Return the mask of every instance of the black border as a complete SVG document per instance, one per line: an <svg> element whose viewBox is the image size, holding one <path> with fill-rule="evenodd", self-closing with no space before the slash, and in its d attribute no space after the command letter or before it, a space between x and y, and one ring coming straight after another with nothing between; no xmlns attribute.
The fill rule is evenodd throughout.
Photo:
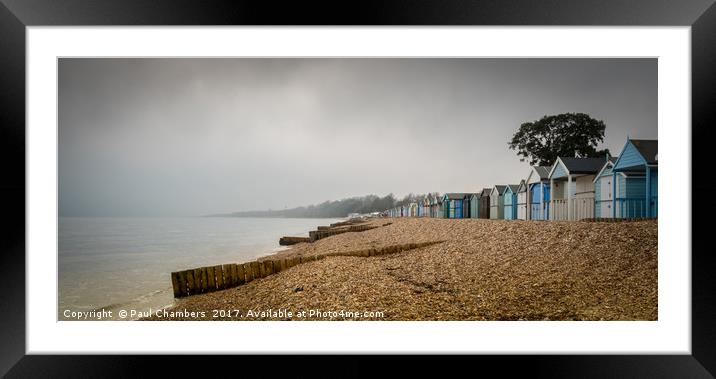
<svg viewBox="0 0 716 379"><path fill-rule="evenodd" d="M710 169L709 143L714 140L716 92L716 7L711 0L675 1L615 0L508 0L498 1L476 0L431 0L295 1L279 4L273 1L123 0L0 0L0 161L2 165L0 196L5 227L0 228L0 281L3 291L0 313L0 373L13 377L100 377L145 374L144 362L170 359L165 357L103 356L25 356L25 27L48 25L366 25L673 25L692 27L692 173L701 173L696 181L692 180L692 195L712 192L716 184ZM697 219L714 213L716 201L699 201L699 212L692 212L692 356L484 356L473 358L469 365L484 375L494 368L507 375L520 373L556 377L712 377L716 370L716 311L710 278L716 267L707 236L711 223ZM326 364L320 357L251 357L251 364L237 367L235 373L248 374L252 367L271 374L293 374ZM336 357L341 370L331 376L349 376L374 373L373 366L364 365L361 357ZM197 358L182 356L180 366L167 361L160 366L164 375L183 373ZM381 368L382 374L405 373L404 358L382 357L388 368ZM448 362L440 366L412 365L426 374L432 370L445 375L462 366ZM215 363L217 368L235 366L235 358L224 357Z"/></svg>

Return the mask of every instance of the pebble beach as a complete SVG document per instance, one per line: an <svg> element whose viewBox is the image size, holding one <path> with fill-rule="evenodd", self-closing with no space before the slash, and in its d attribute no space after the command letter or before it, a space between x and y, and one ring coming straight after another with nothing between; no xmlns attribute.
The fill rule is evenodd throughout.
<svg viewBox="0 0 716 379"><path fill-rule="evenodd" d="M657 264L658 240L657 221L603 222L568 221L560 222L466 219L406 218L378 218L366 222L375 229L334 235L311 243L299 243L271 257L324 256L238 287L181 298L161 317L153 315L144 320L493 320L657 320L658 311ZM427 246L376 256L336 256L343 253L367 249L380 249L398 245L434 243Z"/></svg>

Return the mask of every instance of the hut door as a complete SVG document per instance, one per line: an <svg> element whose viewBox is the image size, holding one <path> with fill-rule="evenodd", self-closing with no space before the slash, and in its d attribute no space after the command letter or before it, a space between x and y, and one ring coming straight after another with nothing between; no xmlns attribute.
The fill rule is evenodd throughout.
<svg viewBox="0 0 716 379"><path fill-rule="evenodd" d="M608 218L612 217L612 199L613 201L612 192L612 182L613 178L609 177L605 177L600 180L600 213L599 217Z"/></svg>

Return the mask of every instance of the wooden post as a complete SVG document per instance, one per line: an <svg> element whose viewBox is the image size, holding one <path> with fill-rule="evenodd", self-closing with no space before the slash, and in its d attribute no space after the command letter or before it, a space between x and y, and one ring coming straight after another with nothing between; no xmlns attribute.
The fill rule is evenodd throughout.
<svg viewBox="0 0 716 379"><path fill-rule="evenodd" d="M263 261L259 261L258 263L259 273L259 277L262 278L263 278L267 276L266 271L266 267Z"/></svg>
<svg viewBox="0 0 716 379"><path fill-rule="evenodd" d="M235 264L230 264L231 269L232 283L232 287L235 287L239 285L238 270L238 265L234 263Z"/></svg>
<svg viewBox="0 0 716 379"><path fill-rule="evenodd" d="M226 288L230 288L235 286L235 270L232 269L232 265L230 264L224 264L222 267L225 279L224 287Z"/></svg>
<svg viewBox="0 0 716 379"><path fill-rule="evenodd" d="M187 283L187 290L189 295L193 295L197 293L193 292L195 291L195 283L194 279L193 270L188 270L186 271Z"/></svg>
<svg viewBox="0 0 716 379"><path fill-rule="evenodd" d="M202 269L198 268L193 270L194 276L194 280L195 284L194 291L195 294L202 293L202 277L201 270Z"/></svg>
<svg viewBox="0 0 716 379"><path fill-rule="evenodd" d="M201 277L201 292L203 293L208 292L208 284L207 269L206 267L202 267L201 269L200 267Z"/></svg>
<svg viewBox="0 0 716 379"><path fill-rule="evenodd" d="M213 266L209 266L211 267L206 267L206 270L208 279L207 284L209 293L216 290L216 286L215 271Z"/></svg>
<svg viewBox="0 0 716 379"><path fill-rule="evenodd" d="M250 263L252 272L253 279L257 279L261 278L260 273L259 262L255 261L254 261Z"/></svg>
<svg viewBox="0 0 716 379"><path fill-rule="evenodd" d="M237 264L236 267L236 277L237 283L236 281L237 286L246 283L244 265L242 264Z"/></svg>
<svg viewBox="0 0 716 379"><path fill-rule="evenodd" d="M252 267L250 262L242 264L243 268L245 277L245 283L249 283L250 282L254 279Z"/></svg>
<svg viewBox="0 0 716 379"><path fill-rule="evenodd" d="M186 271L180 271L178 274L179 287L181 295L182 296L187 296L187 284L186 286L187 280L186 275Z"/></svg>
<svg viewBox="0 0 716 379"><path fill-rule="evenodd" d="M177 272L172 272L171 275L172 284L174 296L175 298L182 297L182 294L179 282L179 276Z"/></svg>
<svg viewBox="0 0 716 379"><path fill-rule="evenodd" d="M225 288L224 273L221 265L214 266L214 270L216 275L216 287L217 289L221 289Z"/></svg>

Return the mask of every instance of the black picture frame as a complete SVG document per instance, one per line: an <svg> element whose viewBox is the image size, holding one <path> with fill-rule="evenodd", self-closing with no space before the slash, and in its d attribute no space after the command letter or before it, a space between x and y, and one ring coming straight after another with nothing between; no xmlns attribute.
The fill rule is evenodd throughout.
<svg viewBox="0 0 716 379"><path fill-rule="evenodd" d="M0 232L0 280L4 285L0 311L0 374L11 377L126 376L144 373L143 363L155 357L109 356L25 356L25 349L25 90L26 26L93 25L545 25L692 26L692 168L692 187L691 198L697 199L696 194L711 193L716 184L706 165L712 161L708 156L716 125L716 113L712 110L716 101L716 7L712 0L660 2L641 0L627 1L576 0L460 1L394 0L346 2L289 2L278 4L268 1L194 1L24 0L0 0L0 150L3 166L0 188L5 225ZM480 365L480 372L487 373L491 368L554 377L712 377L716 370L716 298L710 290L712 273L716 271L712 250L707 244L708 220L698 220L713 212L715 201L698 201L697 213L689 202L692 214L692 355L623 356L617 355L595 356L584 355L548 356L480 356L469 365ZM269 357L252 357L252 366L276 374L318 364L321 357L305 357L297 364L283 356L279 366ZM345 375L371 371L371 366L362 365L362 357L337 357ZM163 373L181 372L197 358L181 357L182 365L162 364ZM382 373L405 369L398 357L382 358L390 366ZM449 374L450 367L422 367L423 373L434 370Z"/></svg>

